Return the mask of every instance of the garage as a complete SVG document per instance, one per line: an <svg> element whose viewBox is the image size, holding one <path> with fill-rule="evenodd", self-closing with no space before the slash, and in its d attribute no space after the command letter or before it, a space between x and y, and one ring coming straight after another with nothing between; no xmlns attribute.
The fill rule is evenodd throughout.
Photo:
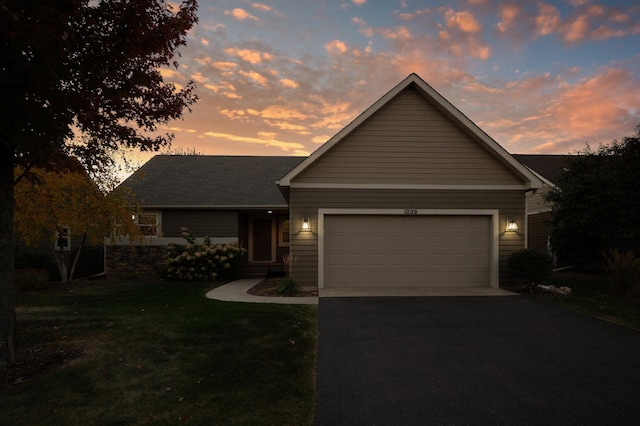
<svg viewBox="0 0 640 426"><path fill-rule="evenodd" d="M489 287L491 266L491 216L475 215L336 215L324 216L324 288L358 287Z"/></svg>

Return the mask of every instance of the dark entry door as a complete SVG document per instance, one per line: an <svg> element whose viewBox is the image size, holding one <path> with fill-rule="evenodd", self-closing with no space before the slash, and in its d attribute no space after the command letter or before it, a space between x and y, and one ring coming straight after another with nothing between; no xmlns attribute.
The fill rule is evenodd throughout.
<svg viewBox="0 0 640 426"><path fill-rule="evenodd" d="M258 262L272 261L272 219L253 219L253 233L252 237L253 243L253 261Z"/></svg>

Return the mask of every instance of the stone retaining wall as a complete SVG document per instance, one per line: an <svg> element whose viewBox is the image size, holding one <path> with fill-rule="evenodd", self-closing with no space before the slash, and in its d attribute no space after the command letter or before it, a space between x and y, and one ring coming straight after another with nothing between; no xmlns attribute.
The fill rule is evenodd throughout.
<svg viewBox="0 0 640 426"><path fill-rule="evenodd" d="M155 279L159 278L159 270L164 264L163 257L166 252L166 247L162 246L141 246L133 245L115 246L106 245L106 273L121 279Z"/></svg>

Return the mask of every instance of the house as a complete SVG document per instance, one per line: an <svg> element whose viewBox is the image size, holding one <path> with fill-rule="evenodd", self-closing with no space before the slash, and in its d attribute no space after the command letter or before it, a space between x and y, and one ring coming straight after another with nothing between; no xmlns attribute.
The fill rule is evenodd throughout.
<svg viewBox="0 0 640 426"><path fill-rule="evenodd" d="M140 196L144 214L136 220L149 229L148 248L180 237L180 227L187 227L198 237L208 236L217 241L238 241L248 249L247 265L279 264L281 253L290 252L294 260L293 275L301 285L323 288L354 287L497 287L510 284L506 261L510 253L527 245L527 194L543 188L543 180L517 160L417 75L411 74L308 157L156 156L123 183Z"/></svg>
<svg viewBox="0 0 640 426"><path fill-rule="evenodd" d="M543 187L536 191L527 193L527 247L553 255L550 240L551 232L552 208L550 204L545 201L545 195L551 190L556 187L556 183L560 174L563 170L570 155L515 154L514 157L535 173L543 181Z"/></svg>
<svg viewBox="0 0 640 426"><path fill-rule="evenodd" d="M197 155L156 155L120 185L130 188L139 198L143 210L135 219L145 235L144 245L136 247L135 259L131 259L128 239L124 238L118 240L115 247L108 247L107 261L112 270L118 263L125 267L132 261L136 261L149 254L157 260L161 257L164 248L168 243L185 244L181 229L186 228L202 242L203 237L208 236L213 244L235 242L248 249L245 262L253 267L245 267L245 272L266 273L271 269L282 270L282 256L289 251L289 216L287 203L275 182L302 161L304 157L203 156ZM148 269L157 266L158 262L147 260L143 262Z"/></svg>

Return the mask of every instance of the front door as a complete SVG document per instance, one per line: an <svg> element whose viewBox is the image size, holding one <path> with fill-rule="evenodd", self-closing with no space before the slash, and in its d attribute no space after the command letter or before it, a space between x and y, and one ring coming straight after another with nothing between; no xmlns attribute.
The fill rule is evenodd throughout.
<svg viewBox="0 0 640 426"><path fill-rule="evenodd" d="M252 220L251 239L251 246L250 261L255 262L270 262L274 261L273 244L273 218L255 218Z"/></svg>

